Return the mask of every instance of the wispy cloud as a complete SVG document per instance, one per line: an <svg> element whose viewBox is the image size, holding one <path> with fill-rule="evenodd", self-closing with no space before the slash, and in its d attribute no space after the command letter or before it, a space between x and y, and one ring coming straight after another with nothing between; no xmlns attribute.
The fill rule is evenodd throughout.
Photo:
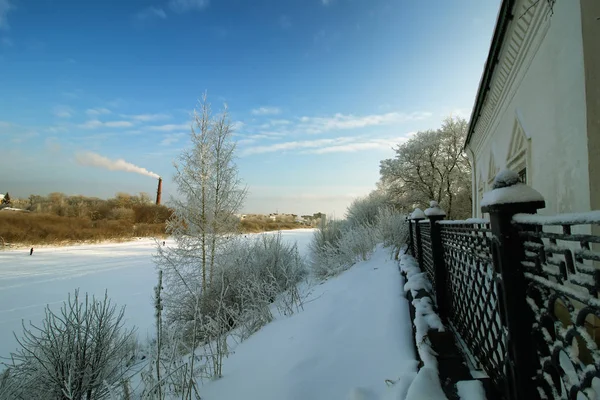
<svg viewBox="0 0 600 400"><path fill-rule="evenodd" d="M250 147L242 150L241 155L248 155L270 153L274 152L295 150L317 148L324 146L333 145L337 143L344 143L351 142L353 138L345 137L340 137L338 138L322 139L306 141L293 141L271 144L272 145Z"/></svg>
<svg viewBox="0 0 600 400"><path fill-rule="evenodd" d="M167 125L163 125L149 126L145 128L150 130L154 131L169 132L180 130L189 130L190 128L190 124L165 124Z"/></svg>
<svg viewBox="0 0 600 400"><path fill-rule="evenodd" d="M8 29L9 27L7 17L8 13L15 8L14 5L11 4L10 0L0 0L0 29Z"/></svg>
<svg viewBox="0 0 600 400"><path fill-rule="evenodd" d="M95 129L103 127L114 128L124 128L133 126L133 123L129 121L113 121L103 122L95 119L93 120L89 120L82 124L78 125L79 128L88 129Z"/></svg>
<svg viewBox="0 0 600 400"><path fill-rule="evenodd" d="M14 45L13 41L9 38L4 36L0 42L4 47L12 47Z"/></svg>
<svg viewBox="0 0 600 400"><path fill-rule="evenodd" d="M281 110L277 107L261 107L254 109L251 111L253 115L276 115L281 113Z"/></svg>
<svg viewBox="0 0 600 400"><path fill-rule="evenodd" d="M61 105L60 106L56 106L53 110L53 114L57 117L62 118L68 118L72 117L73 113L73 111L70 107Z"/></svg>
<svg viewBox="0 0 600 400"><path fill-rule="evenodd" d="M25 126L20 125L5 121L0 121L0 137L5 137L9 138L14 143L22 143L32 138L39 136L39 133L35 130Z"/></svg>
<svg viewBox="0 0 600 400"><path fill-rule="evenodd" d="M160 143L160 145L165 146L169 146L178 142L184 137L187 135L184 133L171 133L166 135L165 135L163 139Z"/></svg>
<svg viewBox="0 0 600 400"><path fill-rule="evenodd" d="M242 150L241 155L245 156L252 155L278 152L295 151L299 154L318 154L341 153L356 152L370 150L390 150L395 146L404 142L412 135L408 132L406 135L397 137L376 138L360 137L340 137L323 139L299 141L291 141L251 147ZM252 139L243 139L247 141Z"/></svg>
<svg viewBox="0 0 600 400"><path fill-rule="evenodd" d="M165 12L162 8L153 7L149 7L139 11L136 15L135 13L135 18L138 20L143 21L155 19L163 19L167 18L167 16Z"/></svg>
<svg viewBox="0 0 600 400"><path fill-rule="evenodd" d="M363 116L359 116L351 114L347 114L337 113L329 117L309 117L305 116L300 118L299 128L309 134L317 134L329 131L347 129L363 128L373 126L399 124L411 121L421 120L429 117L433 114L429 112L417 112L411 113L392 112L383 114L374 114Z"/></svg>
<svg viewBox="0 0 600 400"><path fill-rule="evenodd" d="M182 13L190 11L197 11L202 10L209 5L209 0L170 0L168 3L169 8L173 11L178 13Z"/></svg>
<svg viewBox="0 0 600 400"><path fill-rule="evenodd" d="M407 122L422 120L431 117L433 113L427 112L414 112L410 113L396 112L390 112L378 114L362 115L346 114L338 113L328 116L307 116L291 119L271 119L257 125L249 126L245 129L245 134L266 134L272 136L296 136L313 135L345 130L371 128L381 126L398 126Z"/></svg>
<svg viewBox="0 0 600 400"><path fill-rule="evenodd" d="M149 114L127 115L120 115L125 118L130 118L135 121L144 122L149 122L167 119L171 118L172 117L168 114L158 113L154 114Z"/></svg>
<svg viewBox="0 0 600 400"><path fill-rule="evenodd" d="M92 116L103 115L110 114L111 112L109 109L105 108L95 108L91 109L87 109L86 111L86 114Z"/></svg>
<svg viewBox="0 0 600 400"><path fill-rule="evenodd" d="M326 6L330 5L333 1L334 0L321 0L321 3L325 6Z"/></svg>

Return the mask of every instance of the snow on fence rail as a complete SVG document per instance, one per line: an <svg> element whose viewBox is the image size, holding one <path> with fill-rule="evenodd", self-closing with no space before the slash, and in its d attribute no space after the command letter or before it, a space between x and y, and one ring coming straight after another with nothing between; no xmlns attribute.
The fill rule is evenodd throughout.
<svg viewBox="0 0 600 400"><path fill-rule="evenodd" d="M410 252L435 285L435 300L439 314L445 324L449 325L490 378L495 392L488 396L506 399L600 399L600 236L593 234L600 223L600 211L576 214L565 214L548 217L534 214L545 205L534 190L521 183L509 172L503 171L495 180L493 190L503 193L486 196L499 201L486 204L481 210L490 215L490 220L443 221L443 216L426 211L427 219L420 213L410 219ZM519 190L528 191L521 202L511 201L503 202L501 194L508 191L516 196Z"/></svg>

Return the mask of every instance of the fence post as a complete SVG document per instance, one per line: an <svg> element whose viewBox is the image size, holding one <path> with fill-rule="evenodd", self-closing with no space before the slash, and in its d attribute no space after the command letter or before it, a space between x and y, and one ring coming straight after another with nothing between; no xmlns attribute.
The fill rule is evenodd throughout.
<svg viewBox="0 0 600 400"><path fill-rule="evenodd" d="M409 226L409 248L410 254L414 257L416 257L416 254L414 254L414 246L413 229L412 225L413 223L410 217L408 215L407 218Z"/></svg>
<svg viewBox="0 0 600 400"><path fill-rule="evenodd" d="M512 222L512 217L519 213L535 214L538 209L546 207L543 197L535 190L520 182L517 174L512 171L503 170L495 178L492 191L485 193L481 204L483 213L489 213L492 235L492 258L495 271L499 276L497 280L497 288L500 299L500 313L508 332L508 359L504 361L507 368L508 399L515 400L538 398L533 382L539 362L531 334L534 320L532 312L526 300L527 286L522 265L525 255L523 245L516 228Z"/></svg>
<svg viewBox="0 0 600 400"><path fill-rule="evenodd" d="M416 238L414 238L416 245L417 253L415 256L417 259L419 267L422 267L423 263L422 244L420 230L420 226L419 222L426 217L424 213L420 208L416 208L411 215L412 220L415 225L415 234Z"/></svg>
<svg viewBox="0 0 600 400"><path fill-rule="evenodd" d="M432 256L435 278L436 287L435 294L439 315L445 323L449 315L450 306L447 294L447 272L445 266L443 255L443 249L441 235L441 227L437 222L444 219L446 214L444 210L441 209L436 201L430 201L430 207L423 212L428 218L430 223L431 245Z"/></svg>

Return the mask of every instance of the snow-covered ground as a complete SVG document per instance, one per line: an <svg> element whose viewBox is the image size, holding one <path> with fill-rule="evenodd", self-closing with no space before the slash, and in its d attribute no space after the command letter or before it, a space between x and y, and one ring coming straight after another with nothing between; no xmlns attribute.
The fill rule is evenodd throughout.
<svg viewBox="0 0 600 400"><path fill-rule="evenodd" d="M42 321L46 304L58 309L69 293L79 288L82 295L86 292L102 297L106 289L113 302L120 306L126 306L126 322L128 326L135 325L141 338L154 334L153 288L156 284L157 277L152 255L155 251L155 244L151 239L132 242L62 247L36 248L30 257L28 249L0 251L0 357L9 355L18 346L12 331L22 333L22 320L36 324ZM310 228L282 232L283 238L291 242L296 241L301 255L305 255L313 232Z"/></svg>
<svg viewBox="0 0 600 400"><path fill-rule="evenodd" d="M223 378L205 384L201 391L202 399L321 400L346 400L404 399L408 386L416 375L416 365L408 305L403 293L403 279L399 272L397 262L390 260L390 250L379 248L369 261L359 263L340 275L314 287L303 310L289 317L281 318L269 324L234 349L234 353L223 362ZM388 387L386 379L396 383Z"/></svg>
<svg viewBox="0 0 600 400"><path fill-rule="evenodd" d="M390 259L390 250L378 247L369 261L360 262L344 273L313 286L308 291L303 310L289 317L279 317L233 349L223 364L223 377L218 380L205 382L201 388L202 399L210 400L237 399L286 400L381 400L418 399L436 379L417 373L408 303L403 293L404 280L399 273L397 262ZM156 246L150 239L127 243L38 249L31 257L26 250L0 252L0 355L7 355L17 346L11 331L21 332L21 320L41 321L45 304L58 307L75 288L102 296L105 289L116 304L126 306L127 325L136 325L141 336L154 335L152 301L153 288L156 283L156 273L152 258ZM300 254L306 256L313 230L296 230L282 232L285 241L297 241ZM419 386L418 394L409 395Z"/></svg>

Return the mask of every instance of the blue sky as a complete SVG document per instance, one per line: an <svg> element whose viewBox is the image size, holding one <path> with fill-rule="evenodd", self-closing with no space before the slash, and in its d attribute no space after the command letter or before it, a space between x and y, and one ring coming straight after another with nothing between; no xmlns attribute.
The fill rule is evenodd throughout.
<svg viewBox="0 0 600 400"><path fill-rule="evenodd" d="M381 159L393 156L392 146L405 140L412 132L437 127L447 114L468 116L474 101L500 1L462 0L451 1L357 0L0 0L0 191L20 196L53 192L108 197L120 191L155 193L155 179L133 173L106 170L78 164L77 153L90 151L112 159L123 159L165 177L164 194L174 194L172 162L187 144L189 114L205 90L216 111L226 101L236 125L239 172L251 191L243 211L250 212L334 213L341 216L352 199L374 189Z"/></svg>

